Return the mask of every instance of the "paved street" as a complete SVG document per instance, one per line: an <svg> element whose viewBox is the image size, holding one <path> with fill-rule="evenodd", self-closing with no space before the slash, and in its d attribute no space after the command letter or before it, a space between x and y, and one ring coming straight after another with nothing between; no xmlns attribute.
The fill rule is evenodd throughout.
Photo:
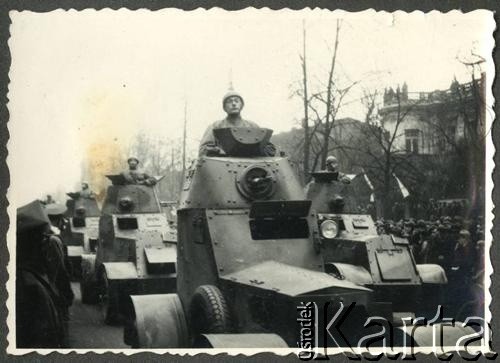
<svg viewBox="0 0 500 363"><path fill-rule="evenodd" d="M121 326L108 326L103 323L102 317L98 305L86 305L81 303L80 284L76 282L72 282L72 288L75 294L75 300L70 310L69 336L70 348L130 348L123 343L123 330Z"/></svg>

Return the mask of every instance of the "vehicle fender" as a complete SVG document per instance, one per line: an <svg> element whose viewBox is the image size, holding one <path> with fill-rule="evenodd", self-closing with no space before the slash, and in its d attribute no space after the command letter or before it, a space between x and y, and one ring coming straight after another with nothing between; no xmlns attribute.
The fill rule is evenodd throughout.
<svg viewBox="0 0 500 363"><path fill-rule="evenodd" d="M135 264L131 262L107 262L102 264L107 276L108 280L116 280L137 279L138 277L137 270Z"/></svg>
<svg viewBox="0 0 500 363"><path fill-rule="evenodd" d="M194 348L288 348L287 344L278 334L202 334L196 338L194 342Z"/></svg>
<svg viewBox="0 0 500 363"><path fill-rule="evenodd" d="M360 285L368 285L373 283L373 281L370 272L362 266L348 264L342 263L325 263L325 271L334 275L342 279L344 279Z"/></svg>
<svg viewBox="0 0 500 363"><path fill-rule="evenodd" d="M85 252L84 248L81 246L74 246L71 245L67 246L67 254L69 258L74 258L81 257Z"/></svg>
<svg viewBox="0 0 500 363"><path fill-rule="evenodd" d="M433 284L445 284L448 282L447 279L446 274L444 270L440 265L434 264L417 264L416 267L422 281L422 283Z"/></svg>
<svg viewBox="0 0 500 363"><path fill-rule="evenodd" d="M131 295L135 319L135 327L136 331L134 335L137 337L137 348L183 348L188 347L189 338L187 324L181 300L177 294L157 294L153 295Z"/></svg>

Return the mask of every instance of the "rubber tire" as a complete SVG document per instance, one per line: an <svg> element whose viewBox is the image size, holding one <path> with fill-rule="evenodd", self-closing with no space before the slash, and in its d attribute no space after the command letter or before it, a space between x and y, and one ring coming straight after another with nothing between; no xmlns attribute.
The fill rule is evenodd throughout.
<svg viewBox="0 0 500 363"><path fill-rule="evenodd" d="M191 330L195 337L197 334L219 334L231 332L232 323L230 313L225 299L222 293L216 286L210 285L200 285L195 291L191 300L189 313Z"/></svg>
<svg viewBox="0 0 500 363"><path fill-rule="evenodd" d="M104 323L107 325L117 325L121 323L121 317L119 313L119 306L118 291L117 286L111 283L110 282L104 269L100 275L99 284L99 301Z"/></svg>
<svg viewBox="0 0 500 363"><path fill-rule="evenodd" d="M83 258L80 265L81 275L80 285L81 299L82 303L87 304L95 304L99 303L99 295L98 284L95 278L95 258Z"/></svg>
<svg viewBox="0 0 500 363"><path fill-rule="evenodd" d="M98 303L99 301L98 287L96 283L95 282L84 277L80 282L81 300L83 304L87 304L94 305Z"/></svg>
<svg viewBox="0 0 500 363"><path fill-rule="evenodd" d="M127 345L128 345L133 349L139 349L140 347L139 338L136 321L134 318L132 321L132 319L125 322L123 332L123 342Z"/></svg>
<svg viewBox="0 0 500 363"><path fill-rule="evenodd" d="M127 308L124 315L126 318L123 319L123 340L125 344L131 346L132 349L136 349L140 348L138 332L136 320L136 315L134 306L130 295L126 296L127 301L123 303Z"/></svg>

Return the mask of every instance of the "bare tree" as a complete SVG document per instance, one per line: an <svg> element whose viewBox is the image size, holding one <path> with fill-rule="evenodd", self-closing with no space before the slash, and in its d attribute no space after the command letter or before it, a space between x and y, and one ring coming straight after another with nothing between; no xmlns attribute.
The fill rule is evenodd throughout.
<svg viewBox="0 0 500 363"><path fill-rule="evenodd" d="M462 85L457 88L459 111L464 121L464 136L469 154L469 158L468 162L471 173L470 174L471 179L469 183L469 194L471 197L471 205L473 209L479 211L484 204L485 163L485 156L486 118L485 81L485 74L481 72L481 64L485 62L485 59L476 54L471 52L473 59L462 63L469 68L471 80L469 87Z"/></svg>
<svg viewBox="0 0 500 363"><path fill-rule="evenodd" d="M168 163L168 148L170 143L166 140L161 138L154 138L142 132L137 135L129 149L129 154L138 158L140 162L141 167L154 175L161 175L166 170Z"/></svg>
<svg viewBox="0 0 500 363"><path fill-rule="evenodd" d="M304 128L303 151L303 171L305 177L309 171L310 146L309 127L309 105L308 94L307 69L306 42L306 33L305 20L303 20L303 53L301 57L302 70L303 76L303 93L304 115L303 128Z"/></svg>
<svg viewBox="0 0 500 363"><path fill-rule="evenodd" d="M374 111L376 107L376 91L371 92L365 91L365 98L364 102L366 109L365 123L360 125L361 133L366 140L355 148L367 156L363 160L361 167L369 173L376 185L377 193L381 211L386 216L391 214L390 208L392 199L391 195L394 182L394 176L404 169L406 177L410 177L418 175L415 162L413 164L413 154L407 150L402 150L398 145L399 138L404 136L402 128L407 117L419 103L419 101L411 102L406 102L403 97L399 87L395 93L394 116L390 131L384 128L374 116Z"/></svg>
<svg viewBox="0 0 500 363"><path fill-rule="evenodd" d="M301 97L304 112L302 124L303 137L297 139L292 151L292 158L301 165L300 172L304 174L304 182L308 182L310 177L308 173L319 168L325 168L328 154L336 150L342 151L332 135L339 112L345 104L346 97L353 88L360 83L360 80L352 81L338 71L338 61L340 53L342 20L337 20L333 45L327 73L323 83L318 75L311 77L317 82L312 82L307 65L307 36L305 23L303 23L303 34L302 51L300 56L302 76L300 84L293 94Z"/></svg>
<svg viewBox="0 0 500 363"><path fill-rule="evenodd" d="M376 90L371 91L366 89L363 92L363 97L361 101L366 111L364 120L366 124L372 124L372 125L376 123L377 113L377 103L378 91Z"/></svg>
<svg viewBox="0 0 500 363"><path fill-rule="evenodd" d="M323 133L324 139L324 143L322 148L321 163L321 167L324 168L326 164L326 159L328 155L328 150L329 138L335 119L335 114L337 110L335 106L334 89L335 85L333 76L334 76L335 67L337 58L337 54L339 42L339 36L341 25L340 20L337 19L335 40L330 69L329 73L326 94L326 100L322 100L325 104L326 108L325 113L325 120Z"/></svg>
<svg viewBox="0 0 500 363"><path fill-rule="evenodd" d="M310 148L313 155L311 170L315 170L318 166L325 169L327 156L334 148L330 147L333 140L332 133L339 110L342 108L344 100L347 95L360 81L349 81L346 85L342 86L336 74L336 67L339 51L341 24L341 20L337 20L336 27L336 33L325 89L311 95L308 102L308 107L312 114L313 127L309 134L311 144ZM324 112L320 112L320 107L324 107Z"/></svg>
<svg viewBox="0 0 500 363"><path fill-rule="evenodd" d="M183 170L186 160L184 157L188 157L183 140L177 139L168 139L146 135L145 133L139 133L136 137L129 149L129 154L134 155L141 161L141 165L144 170L150 174L163 177L158 187L161 198L175 200L179 198L181 187Z"/></svg>
<svg viewBox="0 0 500 363"><path fill-rule="evenodd" d="M480 58L472 61L461 61L464 65L470 69L471 82L461 84L455 79L446 94L441 109L440 117L428 118L424 120L428 126L438 138L437 149L438 158L441 162L443 168L448 167L456 181L460 180L465 186L463 193L467 193L470 199L472 210L479 210L484 202L485 139L487 134L485 127L486 115L486 105L484 97L484 74L479 75L480 65L484 60ZM463 133L456 133L456 128L463 129Z"/></svg>

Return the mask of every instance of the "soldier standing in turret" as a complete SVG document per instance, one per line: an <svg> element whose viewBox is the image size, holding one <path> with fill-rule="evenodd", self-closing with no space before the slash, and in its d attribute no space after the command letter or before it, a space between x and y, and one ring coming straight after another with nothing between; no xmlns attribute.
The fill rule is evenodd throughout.
<svg viewBox="0 0 500 363"><path fill-rule="evenodd" d="M94 193L89 187L89 186L88 182L84 181L81 184L82 189L81 189L80 193L80 197L84 198L88 198L90 199L95 198L95 194Z"/></svg>
<svg viewBox="0 0 500 363"><path fill-rule="evenodd" d="M347 177L347 175L339 171L339 166L337 158L334 156L328 156L326 160L326 170L330 172L338 174L336 180L342 182L346 184L349 184L351 180Z"/></svg>
<svg viewBox="0 0 500 363"><path fill-rule="evenodd" d="M351 181L346 175L338 170L338 161L335 156L329 155L326 160L326 165L325 169L320 173L331 173L333 177L330 181L339 181L345 184L349 184ZM310 189L317 181L313 178L305 187L305 192L307 196Z"/></svg>
<svg viewBox="0 0 500 363"><path fill-rule="evenodd" d="M156 184L156 180L150 176L138 167L140 161L135 157L130 157L127 161L129 166L128 170L123 172L122 174L128 184L133 184L146 185L151 186Z"/></svg>
<svg viewBox="0 0 500 363"><path fill-rule="evenodd" d="M199 155L214 156L224 154L223 150L219 146L214 136L213 129L234 127L259 128L257 124L251 121L246 120L241 117L241 111L244 105L244 101L241 95L234 91L229 91L223 98L223 108L227 115L223 120L217 121L211 124L206 130L201 141L199 151ZM263 154L266 156L274 156L276 152L274 145L269 143L264 147Z"/></svg>

